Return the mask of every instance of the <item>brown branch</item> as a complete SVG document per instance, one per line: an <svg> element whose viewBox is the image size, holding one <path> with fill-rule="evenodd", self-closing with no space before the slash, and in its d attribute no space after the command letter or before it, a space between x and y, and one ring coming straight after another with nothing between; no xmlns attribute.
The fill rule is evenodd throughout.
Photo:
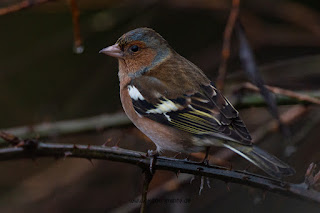
<svg viewBox="0 0 320 213"><path fill-rule="evenodd" d="M131 124L131 122L127 116L123 113L115 113L113 114L103 114L86 118L70 120L60 121L48 123L44 123L33 125L17 127L5 129L0 130L0 131L7 132L21 138L33 137L35 136L40 137L44 137L61 135L72 134L82 132L95 131L104 129L110 127L116 127ZM0 139L0 145L1 143L1 137Z"/></svg>
<svg viewBox="0 0 320 213"><path fill-rule="evenodd" d="M71 134L82 132L95 131L103 129L110 127L114 127L127 125L132 123L124 113L116 113L114 114L103 114L86 118L53 122L42 123L40 124L16 127L4 129L0 129L0 131L7 132L11 134L15 135L21 138L33 137L35 136L40 137L44 137ZM304 104L313 103L318 104L320 96L320 91L312 91L307 94L298 93L274 87L266 86L273 92L288 96L290 97L281 96L276 99L278 105L283 105ZM260 95L250 95L248 94L238 99L235 103L235 107L239 109L243 108L254 107L261 107L266 105L266 104ZM246 87L257 91L256 87L249 83L246 83L245 85L239 88L236 92ZM0 147L2 141L0 137ZM276 90L272 90L272 88L276 88Z"/></svg>
<svg viewBox="0 0 320 213"><path fill-rule="evenodd" d="M263 79L260 74L255 60L253 51L250 45L245 31L243 26L238 19L235 27L239 43L239 55L241 63L246 74L250 80L256 86L259 88L261 96L262 96L267 104L270 113L279 123L282 133L286 140L290 140L291 134L288 128L281 121L279 117L279 113L277 104L275 98L266 87Z"/></svg>
<svg viewBox="0 0 320 213"><path fill-rule="evenodd" d="M187 175L182 176L182 178L180 174L178 179L175 177L165 182L161 185L148 193L150 199L154 199L163 195L163 194L171 192L177 189L183 185L190 182L190 181L193 176ZM280 118L284 124L289 125L304 115L309 112L310 108L298 105L292 107L287 111L280 115ZM257 144L261 142L263 138L271 132L278 130L279 126L277 121L272 120L264 126L252 132L253 142ZM226 162L231 158L235 156L235 153L230 150L223 149L216 152L209 156L209 162L213 164L220 165L228 165ZM128 202L120 207L112 211L112 213L131 212L139 208L139 203ZM204 153L193 153L192 156L198 159L203 159L205 155ZM138 197L133 200L139 200L139 197Z"/></svg>
<svg viewBox="0 0 320 213"><path fill-rule="evenodd" d="M317 165L313 163L311 163L308 168L305 175L305 182L307 186L314 189L319 191L320 189L320 171L317 171Z"/></svg>
<svg viewBox="0 0 320 213"><path fill-rule="evenodd" d="M231 38L235 23L238 17L239 11L240 0L233 0L232 3L232 7L228 20L224 33L224 39L222 49L222 57L218 72L219 74L216 81L217 88L222 91L223 90L226 73L227 66L227 62L230 56L230 50Z"/></svg>
<svg viewBox="0 0 320 213"><path fill-rule="evenodd" d="M13 5L7 6L9 7L0 8L0 16L15 12L32 7L36 5L43 4L41 3L46 3L52 1L56 1L54 0L37 0L35 1L26 0L22 1Z"/></svg>
<svg viewBox="0 0 320 213"><path fill-rule="evenodd" d="M251 107L262 107L266 106L266 103L262 97L258 94L247 94L244 96L240 96L235 102L234 106L238 109L246 108ZM277 105L289 105L304 104L308 104L313 103L306 100L300 100L296 98L290 97L283 95L277 95L276 93L276 101ZM318 99L320 98L320 91L311 91L309 92L305 92L306 95L313 98Z"/></svg>
<svg viewBox="0 0 320 213"><path fill-rule="evenodd" d="M180 174L178 178L176 177L173 178L165 182L159 186L149 192L148 193L149 200L152 200L157 198L163 195L176 190L181 186L184 184L189 183L193 175L185 174ZM111 211L110 213L132 212L138 209L139 209L140 205L139 202L133 202L131 201ZM141 196L139 196L132 200L136 201L139 200Z"/></svg>
<svg viewBox="0 0 320 213"><path fill-rule="evenodd" d="M0 131L7 132L11 134L15 135L21 138L36 137L60 136L62 135L73 134L81 132L95 131L103 129L110 127L117 127L130 124L132 123L124 113L116 113L114 114L103 114L86 118L53 122L50 122L33 125L23 126L4 129L0 129ZM253 107L261 107L266 105L266 104L260 95L247 95L243 96L239 99L234 104L237 109ZM283 97L277 97L277 105L299 104L303 104L310 103L309 101L299 100L295 98L287 97L281 96ZM320 91L314 91L307 95L310 97L316 99L320 98ZM0 146L2 141L0 137Z"/></svg>
<svg viewBox="0 0 320 213"><path fill-rule="evenodd" d="M82 40L80 32L79 17L79 13L80 13L78 8L77 1L75 0L69 0L70 7L72 16L73 29L74 39L74 52L78 54L79 54L83 53L84 49Z"/></svg>
<svg viewBox="0 0 320 213"><path fill-rule="evenodd" d="M131 122L128 118L124 113L117 113L113 114L103 114L86 118L53 122L42 123L40 124L17 127L10 128L4 129L0 129L0 131L7 132L22 138L35 137L39 137L58 136L77 133L82 132L95 131L103 129L110 127L116 127L131 124ZM235 107L238 109L252 107L261 107L266 105L264 101L260 95L254 95L245 95L235 102ZM277 97L277 105L300 104L310 103L308 102L299 100L295 98ZM316 91L312 91L308 96L315 98L320 98L320 92ZM2 141L0 137L0 147Z"/></svg>
<svg viewBox="0 0 320 213"><path fill-rule="evenodd" d="M149 169L146 169L144 173L144 180L142 193L141 198L141 200L140 213L142 213L146 212L147 200L147 196L150 183L153 177L153 173L151 173Z"/></svg>
<svg viewBox="0 0 320 213"><path fill-rule="evenodd" d="M305 183L301 184L295 184L254 174L241 171L231 171L227 168L215 166L210 166L204 165L194 162L164 157L158 157L154 164L153 170L164 170L176 172L186 173L214 178L226 182L236 183L253 187L292 197L320 204L320 192L308 188ZM58 144L44 143L34 140L21 140L18 144L20 146L8 147L0 149L0 160L8 160L25 158L48 157L73 157L89 159L97 159L108 160L127 163L136 165L144 169L149 169L150 163L153 157L146 156L145 153L112 147L66 144Z"/></svg>
<svg viewBox="0 0 320 213"><path fill-rule="evenodd" d="M265 85L268 90L275 94L283 95L289 97L294 98L298 100L307 102L320 105L320 99L304 94L299 93L289 90L277 87L266 85ZM248 89L258 92L260 91L259 88L248 82L247 82L240 87L242 88Z"/></svg>

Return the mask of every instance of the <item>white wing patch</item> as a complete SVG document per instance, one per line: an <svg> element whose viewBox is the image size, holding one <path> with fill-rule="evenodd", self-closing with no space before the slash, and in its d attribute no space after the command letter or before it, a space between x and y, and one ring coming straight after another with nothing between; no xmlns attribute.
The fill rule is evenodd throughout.
<svg viewBox="0 0 320 213"><path fill-rule="evenodd" d="M176 104L170 100L166 99L167 100L161 100L161 103L157 105L155 109L151 109L145 112L149 114L151 113L158 114L163 114L170 123L171 119L170 116L166 114L166 113L179 110L179 107L182 107L178 104Z"/></svg>
<svg viewBox="0 0 320 213"><path fill-rule="evenodd" d="M163 113L169 122L171 122L171 120L170 116L165 113Z"/></svg>
<svg viewBox="0 0 320 213"><path fill-rule="evenodd" d="M127 89L128 87L129 96L136 101L139 99L141 100L145 100L145 98L144 98L136 87L131 85L128 85Z"/></svg>
<svg viewBox="0 0 320 213"><path fill-rule="evenodd" d="M151 109L146 112L147 113L151 113L160 114L169 112L173 111L177 111L179 109L180 105L176 104L170 100L164 100L164 101L162 100L160 104L157 105L155 109Z"/></svg>

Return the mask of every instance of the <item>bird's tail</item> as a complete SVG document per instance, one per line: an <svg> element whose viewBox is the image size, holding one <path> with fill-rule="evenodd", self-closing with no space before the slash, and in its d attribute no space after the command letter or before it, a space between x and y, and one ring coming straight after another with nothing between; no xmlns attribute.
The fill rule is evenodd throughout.
<svg viewBox="0 0 320 213"><path fill-rule="evenodd" d="M228 141L225 141L223 145L228 148L240 155L255 165L260 168L268 174L274 177L280 178L284 176L289 176L294 174L295 170L288 165L277 158L254 145L250 146Z"/></svg>

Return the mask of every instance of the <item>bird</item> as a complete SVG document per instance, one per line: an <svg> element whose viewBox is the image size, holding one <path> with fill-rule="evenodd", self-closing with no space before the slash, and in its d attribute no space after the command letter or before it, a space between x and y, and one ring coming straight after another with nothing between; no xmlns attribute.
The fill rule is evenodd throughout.
<svg viewBox="0 0 320 213"><path fill-rule="evenodd" d="M189 153L206 151L206 157L211 146L225 147L233 151L258 167L268 174L276 178L280 178L294 174L295 170L282 161L253 144L251 136L238 112L229 101L215 86L213 82L208 78L200 68L176 52L163 37L151 28L142 27L130 31L122 35L115 44L104 48L99 52L118 59L118 75L120 83L120 97L123 109L135 126L154 142L156 146L156 152L160 153L166 150L181 153Z"/></svg>

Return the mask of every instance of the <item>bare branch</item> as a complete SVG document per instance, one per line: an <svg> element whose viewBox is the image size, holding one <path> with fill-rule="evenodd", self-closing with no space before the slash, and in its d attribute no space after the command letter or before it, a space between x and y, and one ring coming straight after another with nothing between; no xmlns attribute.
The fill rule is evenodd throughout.
<svg viewBox="0 0 320 213"><path fill-rule="evenodd" d="M227 182L236 183L253 187L269 191L291 197L298 198L302 200L314 202L320 204L320 192L308 188L305 183L303 184L295 184L250 173L239 171L230 171L228 168L215 166L208 166L193 162L183 160L164 157L157 157L153 168L156 170L166 170L176 172L186 173L218 179ZM66 152L68 153L67 157L73 157L89 159L97 159L108 160L127 163L136 165L144 169L149 169L151 158L140 152L118 148L86 145L60 144L43 143L33 140L23 140L23 146L15 147L9 147L0 149L0 160L8 160L25 158L48 157L64 157Z"/></svg>
<svg viewBox="0 0 320 213"><path fill-rule="evenodd" d="M266 85L265 85L268 90L275 94L283 95L289 97L294 98L298 100L320 105L320 99L304 94L292 91L292 90L285 89L277 87ZM247 82L240 87L248 89L258 92L260 91L259 88L252 84L248 82Z"/></svg>
<svg viewBox="0 0 320 213"><path fill-rule="evenodd" d="M316 190L320 190L320 173L319 169L317 172L317 165L313 163L311 163L308 168L305 175L305 182L307 186Z"/></svg>
<svg viewBox="0 0 320 213"><path fill-rule="evenodd" d="M246 95L238 98L238 99L234 105L237 109L252 107L263 107L267 105L261 96L262 95L256 94L252 94L250 95ZM277 105L288 105L303 104L307 104L314 103L305 99L303 100L291 97L285 96L284 94L278 95L276 93L276 101ZM297 92L305 95L310 97L311 98L319 99L320 97L320 91L312 91L308 92Z"/></svg>
<svg viewBox="0 0 320 213"><path fill-rule="evenodd" d="M69 0L70 7L72 16L73 29L74 39L74 52L78 54L79 54L83 53L84 49L82 39L80 33L79 17L79 13L80 13L78 8L77 1L75 0Z"/></svg>
<svg viewBox="0 0 320 213"><path fill-rule="evenodd" d="M180 174L178 178L176 177L173 178L169 180L152 190L148 192L148 199L151 200L155 199L167 193L172 192L176 190L181 186L184 184L191 182L189 181L195 176L188 174ZM134 212L132 211L139 209L140 203L138 202L133 202L131 201L111 211L111 213ZM141 196L139 196L135 198L132 200L135 201L139 200Z"/></svg>
<svg viewBox="0 0 320 213"><path fill-rule="evenodd" d="M110 127L116 127L124 125L130 124L131 122L127 116L123 113L117 113L113 114L103 114L91 117L79 119L60 121L49 123L45 123L34 125L24 126L5 129L0 130L1 131L9 133L21 138L24 138L36 136L41 137L71 134L82 132L91 131L95 131ZM1 143L1 137L0 140Z"/></svg>
<svg viewBox="0 0 320 213"><path fill-rule="evenodd" d="M231 38L234 27L239 14L239 10L240 0L233 0L232 3L232 7L228 20L224 33L224 38L222 50L222 57L218 72L219 74L216 81L217 87L219 90L223 90L226 73L227 67L227 62L230 56L230 50Z"/></svg>
<svg viewBox="0 0 320 213"><path fill-rule="evenodd" d="M125 125L131 124L131 122L127 116L123 113L116 113L114 114L103 114L91 117L79 119L61 121L44 123L41 124L16 127L5 129L0 129L0 131L7 132L21 138L25 138L37 136L38 137L43 137L61 135L72 134L82 132L95 131L103 129L110 127L117 127ZM253 107L263 107L267 105L261 96L257 94L248 94L240 97L236 100L234 106L238 109ZM305 100L301 100L294 98L282 95L276 97L277 104L280 105L307 104L311 102ZM320 91L310 91L312 92L306 93L309 97L319 99L320 97ZM0 137L0 147L2 141ZM298 92L301 94L304 92Z"/></svg>
<svg viewBox="0 0 320 213"><path fill-rule="evenodd" d="M266 87L263 79L258 69L254 56L253 51L250 45L245 31L238 18L236 25L236 31L239 42L239 55L241 63L246 74L250 80L254 85L258 87L260 93L264 99L268 107L270 114L278 121L280 128L282 132L285 137L285 139L289 141L291 138L291 133L287 126L284 125L280 120L278 108L275 97L271 93Z"/></svg>
<svg viewBox="0 0 320 213"><path fill-rule="evenodd" d="M35 0L37 1L23 0L25 1L21 1L18 3L13 5L7 6L9 7L0 8L0 16L15 12L32 7L36 5L37 5L48 2L52 1L56 1L54 0Z"/></svg>
<svg viewBox="0 0 320 213"><path fill-rule="evenodd" d="M140 213L142 213L146 212L147 200L147 196L150 183L151 182L153 177L153 173L151 173L149 169L146 169L144 173L144 180L142 193L141 198L141 200Z"/></svg>
<svg viewBox="0 0 320 213"><path fill-rule="evenodd" d="M179 178L173 178L154 189L148 193L149 199L154 199L161 196L166 193L172 192L183 185L190 182L193 176L188 174L181 175L180 173ZM280 119L287 125L291 124L299 118L306 114L311 109L308 107L298 105L292 107L287 111L280 115ZM252 133L254 143L260 143L265 136L272 131L276 131L279 127L278 122L273 120L269 122L264 126L259 128ZM223 165L227 163L225 162L236 154L230 150L223 149L216 152L209 156L209 162L214 164ZM139 203L135 202L129 202L113 210L112 213L131 212L139 208ZM192 156L198 159L204 159L204 153L193 153ZM139 200L140 198L139 196L133 200Z"/></svg>

